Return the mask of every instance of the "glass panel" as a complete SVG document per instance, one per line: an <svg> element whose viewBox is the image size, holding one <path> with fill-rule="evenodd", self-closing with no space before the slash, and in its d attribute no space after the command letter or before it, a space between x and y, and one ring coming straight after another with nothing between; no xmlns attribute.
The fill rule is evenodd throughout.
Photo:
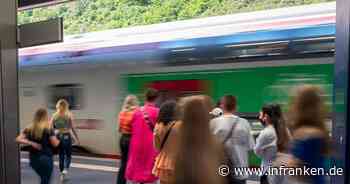
<svg viewBox="0 0 350 184"><path fill-rule="evenodd" d="M56 109L56 104L58 100L63 99L67 100L70 105L70 109L75 110L79 110L83 108L83 102L82 97L83 89L82 85L78 84L60 84L58 85L53 85L49 86L48 91L48 107L51 109Z"/></svg>

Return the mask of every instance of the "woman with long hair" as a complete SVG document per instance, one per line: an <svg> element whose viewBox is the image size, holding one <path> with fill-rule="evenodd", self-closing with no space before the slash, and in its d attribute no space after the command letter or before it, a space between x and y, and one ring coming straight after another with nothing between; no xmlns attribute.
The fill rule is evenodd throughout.
<svg viewBox="0 0 350 184"><path fill-rule="evenodd" d="M259 115L259 119L264 127L264 128L260 133L256 140L256 144L254 150L257 155L263 160L261 166L263 170L263 174L260 179L261 184L273 183L273 181L278 181L275 179L271 179L272 176L266 176L267 169L272 166L272 162L276 159L278 152L283 153L287 152L288 148L289 140L290 139L289 132L286 126L280 105L276 104L269 104L263 106L261 110Z"/></svg>
<svg viewBox="0 0 350 184"><path fill-rule="evenodd" d="M219 143L211 133L209 128L210 114L209 115L213 105L209 105L210 99L206 96L193 96L191 97L187 97L183 99L179 106L182 124L179 129L178 144L178 154L177 152L174 174L175 177L172 183L181 184L187 183L196 184L219 184L224 182L225 178L218 175L218 168L224 157L224 153L222 148Z"/></svg>
<svg viewBox="0 0 350 184"><path fill-rule="evenodd" d="M134 95L128 95L125 99L121 110L118 117L119 127L119 131L121 134L121 136L119 144L121 152L121 162L120 169L118 174L117 183L120 184L126 184L125 173L126 168L127 164L129 148L131 136L132 123L131 125L132 120L135 110L139 107L139 103L138 98Z"/></svg>
<svg viewBox="0 0 350 184"><path fill-rule="evenodd" d="M53 130L50 127L48 119L48 112L44 109L38 109L35 113L34 118L30 126L23 131L16 139L18 143L22 144L31 145L29 158L30 160L30 165L36 173L40 176L41 184L49 184L53 169L53 147L57 147L59 145L59 141L54 134Z"/></svg>
<svg viewBox="0 0 350 184"><path fill-rule="evenodd" d="M65 99L61 99L57 102L56 107L56 111L53 115L51 123L61 143L60 145L59 154L59 167L61 174L61 180L63 180L68 173L68 169L70 168L72 152L72 143L73 145L72 136L73 138L77 144L79 144L79 140L77 134L73 125L73 116L69 109L69 104Z"/></svg>
<svg viewBox="0 0 350 184"><path fill-rule="evenodd" d="M292 136L294 137L291 146L291 153L293 157L289 160L288 165L290 167L302 167L304 166L308 168L325 168L325 159L330 150L330 137L325 123L327 110L324 102L322 90L316 86L306 85L298 88L290 106L289 118ZM324 184L325 180L324 176L316 175L318 176L305 176L296 178L299 183Z"/></svg>
<svg viewBox="0 0 350 184"><path fill-rule="evenodd" d="M159 177L161 184L169 184L173 176L174 172L175 162L177 151L178 151L177 146L177 137L179 133L179 127L181 126L181 122L179 121L176 113L177 105L176 101L166 101L161 105L158 117L154 131L154 144L156 149L160 152L156 159L156 161L153 170L153 174Z"/></svg>

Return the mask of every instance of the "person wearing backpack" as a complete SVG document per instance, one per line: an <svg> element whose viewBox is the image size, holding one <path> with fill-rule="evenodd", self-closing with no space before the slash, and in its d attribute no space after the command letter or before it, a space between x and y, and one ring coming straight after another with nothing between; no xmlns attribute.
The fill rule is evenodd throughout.
<svg viewBox="0 0 350 184"><path fill-rule="evenodd" d="M155 104L155 102L158 96L158 91L154 89L147 89L145 96L145 104L141 107L136 110L133 116L131 124L131 136L129 148L129 153L125 177L129 183L153 183L159 179L151 173L154 166L154 162L158 154L156 150L153 145L153 131L156 121L158 117L159 109Z"/></svg>
<svg viewBox="0 0 350 184"><path fill-rule="evenodd" d="M157 157L152 173L160 178L160 184L167 184L171 183L171 179L173 178L174 173L175 161L178 150L177 145L177 138L179 133L179 129L181 125L181 121L178 121L178 118L176 114L176 109L177 105L175 101L166 101L161 105L159 114L155 128L154 133L154 147L161 153Z"/></svg>
<svg viewBox="0 0 350 184"><path fill-rule="evenodd" d="M235 96L231 95L227 95L222 98L221 105L221 109L223 109L224 113L223 115L216 118L212 119L210 123L211 129L213 133L224 146L226 157L227 155L231 173L230 179L230 183L235 184L245 184L248 177L247 175L237 175L231 171L235 168L245 168L249 166L249 151L253 150L254 146L254 141L253 137L251 133L251 129L248 121L235 115L237 109L236 107L237 101Z"/></svg>

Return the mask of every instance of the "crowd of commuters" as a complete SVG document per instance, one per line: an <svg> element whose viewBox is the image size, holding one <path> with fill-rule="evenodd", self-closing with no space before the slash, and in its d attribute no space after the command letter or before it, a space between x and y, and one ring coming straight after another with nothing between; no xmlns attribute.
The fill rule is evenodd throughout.
<svg viewBox="0 0 350 184"><path fill-rule="evenodd" d="M227 165L231 168L249 168L249 154L252 150L262 159L260 184L297 183L324 184L324 176L312 176L294 177L279 175L267 175L269 167L277 167L282 165L286 167L306 167L324 168L325 160L329 151L329 134L325 124L326 110L321 90L314 86L303 86L298 88L291 101L288 112L283 113L282 108L279 104L267 104L262 106L258 118L264 128L259 134L255 141L252 135L250 124L247 120L237 115L237 98L232 95L225 95L214 105L210 97L204 95L185 97L175 101L170 100L163 103L158 110L153 103L157 96L156 90L149 90L146 94L146 102L144 108L135 108L132 117L125 118L122 111L119 118L120 128L127 121L131 130L129 135L134 143L130 143L130 152L122 157L122 163L127 163L126 173L120 172L118 178L122 178L129 183L154 183L158 181L162 184L203 183L230 183L234 184L247 183L248 175L242 174L238 175L233 173L225 177L218 175L218 169L221 164Z"/></svg>
<svg viewBox="0 0 350 184"><path fill-rule="evenodd" d="M139 106L139 99L134 95L127 95L118 117L120 137L121 163L117 179L117 184L144 184L148 183L173 184L183 184L187 183L196 184L245 184L249 178L248 173L237 174L233 172L226 176L219 175L218 168L222 165L226 165L232 168L249 168L249 154L252 150L262 161L261 166L262 172L260 178L260 184L299 183L324 184L326 179L322 176L310 176L294 177L279 175L268 175L269 167L295 167L324 168L325 161L330 151L330 138L325 122L327 114L322 92L317 86L302 86L297 89L291 101L288 112L283 113L281 105L275 104L267 104L262 106L258 117L264 128L259 134L255 141L252 135L250 124L247 120L238 116L237 111L238 101L234 95L224 95L215 106L210 96L198 95L180 98L176 101L170 100L166 101L158 108L155 103L158 97L158 91L154 89L148 89L145 94L144 106ZM30 165L41 178L41 184L49 184L53 169L53 156L56 149L59 153L59 166L62 180L67 175L71 160L72 146L73 142L80 143L73 125L73 117L69 110L69 104L63 99L58 101L55 112L50 121L47 110L43 109L37 110L31 125L23 130L16 139L18 143L30 145Z"/></svg>

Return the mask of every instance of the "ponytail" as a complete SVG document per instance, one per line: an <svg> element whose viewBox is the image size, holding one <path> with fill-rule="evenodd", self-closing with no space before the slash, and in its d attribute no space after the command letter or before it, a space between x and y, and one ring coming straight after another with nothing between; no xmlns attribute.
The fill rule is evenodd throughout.
<svg viewBox="0 0 350 184"><path fill-rule="evenodd" d="M269 105L265 105L262 109L263 113L265 113L270 116L272 126L273 126L276 132L277 140L277 148L279 152L283 152L287 151L289 142L290 140L290 135L284 118L283 115L281 108L279 104L270 104Z"/></svg>

